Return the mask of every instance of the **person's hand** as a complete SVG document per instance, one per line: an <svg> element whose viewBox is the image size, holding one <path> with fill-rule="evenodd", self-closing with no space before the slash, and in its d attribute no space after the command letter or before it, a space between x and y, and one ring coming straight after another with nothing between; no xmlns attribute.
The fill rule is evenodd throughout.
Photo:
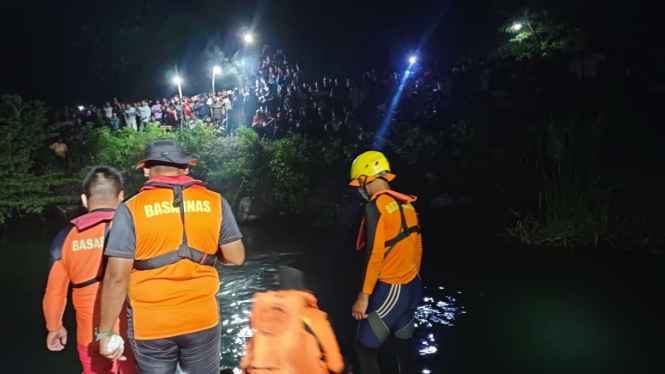
<svg viewBox="0 0 665 374"><path fill-rule="evenodd" d="M100 351L101 355L113 361L118 360L122 361L126 361L126 357L122 355L124 350L122 347L119 347L114 350L109 352L107 349L108 342L110 341L112 337L107 337L99 340L100 347Z"/></svg>
<svg viewBox="0 0 665 374"><path fill-rule="evenodd" d="M46 341L47 348L51 351L61 351L64 349L67 342L67 331L64 326L63 326L58 329L54 331L48 333Z"/></svg>
<svg viewBox="0 0 665 374"><path fill-rule="evenodd" d="M357 321L368 317L367 316L366 312L368 305L369 295L361 293L358 297L352 308L352 315Z"/></svg>

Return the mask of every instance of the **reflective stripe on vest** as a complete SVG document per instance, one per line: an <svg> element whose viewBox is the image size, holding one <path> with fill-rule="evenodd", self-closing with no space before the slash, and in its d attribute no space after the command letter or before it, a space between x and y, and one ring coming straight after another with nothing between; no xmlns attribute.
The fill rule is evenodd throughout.
<svg viewBox="0 0 665 374"><path fill-rule="evenodd" d="M141 271L148 270L152 270L174 264L184 259L206 266L210 266L214 267L217 261L217 257L190 247L189 248L187 236L185 229L185 219L183 199L183 190L195 184L201 184L197 181L193 181L185 184L173 184L161 182L149 182L145 184L148 186L155 186L172 188L174 195L173 206L180 206L180 215L183 228L183 239L178 249L149 259L139 260L134 260L134 269Z"/></svg>
<svg viewBox="0 0 665 374"><path fill-rule="evenodd" d="M96 277L83 282L71 284L72 288L83 288L98 283L102 281L104 277L105 270L107 258L108 257L104 256L101 263L100 275ZM107 221L105 225L104 232L104 243L106 243L111 221Z"/></svg>
<svg viewBox="0 0 665 374"><path fill-rule="evenodd" d="M386 258L398 243L405 239L414 233L420 233L420 227L417 222L415 226L409 227L407 225L406 220L401 202L391 195L390 196L395 200L398 206L400 212L401 220L401 226L400 231L397 236L389 240L385 241L384 246L390 248L384 253L384 258Z"/></svg>

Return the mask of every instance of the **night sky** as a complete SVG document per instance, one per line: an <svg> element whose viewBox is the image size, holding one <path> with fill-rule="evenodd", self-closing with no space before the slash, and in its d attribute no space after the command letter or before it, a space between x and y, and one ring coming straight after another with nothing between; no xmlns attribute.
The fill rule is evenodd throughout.
<svg viewBox="0 0 665 374"><path fill-rule="evenodd" d="M528 2L511 0L459 0L365 1L243 0L211 1L207 0L143 2L120 0L106 3L77 0L41 2L29 0L3 4L3 20L0 24L3 37L3 76L0 80L0 92L18 93L28 98L39 98L55 105L70 104L74 102L96 102L116 96L121 97L154 93L159 96L174 93L164 74L169 67L179 64L182 76L197 77L200 82L207 78L199 72L201 55L209 40L215 40L221 48L232 52L238 48L238 34L243 27L253 27L259 43L283 48L291 61L298 62L314 76L355 74L370 67L395 68L414 50L419 49L424 60L447 59L469 55L483 49L489 49L503 38L497 31L506 15L505 11ZM114 35L123 25L124 19L140 8L153 9L156 18L176 14L187 14L195 20L195 27L178 34L185 40L183 49L137 70L103 79L91 67L104 57L95 56L87 44L72 47L85 36L84 25L98 25L106 35ZM642 0L636 2L558 1L542 0L527 3L553 5L572 21L591 30L601 46L635 33L638 26L641 34L654 33L648 28L661 27L653 7L662 8L657 2ZM168 44L168 40L148 40L150 44ZM198 93L198 87L190 87L191 94ZM150 53L160 57L160 50Z"/></svg>

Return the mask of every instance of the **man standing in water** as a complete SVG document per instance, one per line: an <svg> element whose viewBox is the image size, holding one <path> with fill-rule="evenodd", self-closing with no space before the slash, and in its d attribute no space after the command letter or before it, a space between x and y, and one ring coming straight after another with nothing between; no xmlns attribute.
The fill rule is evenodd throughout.
<svg viewBox="0 0 665 374"><path fill-rule="evenodd" d="M361 374L380 374L377 359L378 350L386 339L392 334L391 343L399 358L400 372L404 374L415 374L417 371L411 339L415 325L415 312L423 295L423 287L419 274L422 255L422 245L417 213L411 204L417 198L392 191L389 184L395 177L391 172L389 162L382 153L374 151L362 153L352 164L350 185L358 188L361 195L368 201L358 240L358 250L367 247L367 262L363 273L361 290L352 310L352 316L359 321L357 341L357 353Z"/></svg>
<svg viewBox="0 0 665 374"><path fill-rule="evenodd" d="M198 161L183 154L180 143L174 139L156 139L146 146L146 159L138 163L136 169L142 169L148 181L137 195L119 205L105 253L109 258L102 291L101 318L97 336L100 341L102 354L112 360L123 359L123 348L108 349L107 344L113 336L112 325L120 312L125 298L129 295L129 337L141 374L173 374L178 364L186 374L217 374L221 371L219 358L221 331L216 293L219 289L219 278L215 265L218 258L224 265L240 265L244 260L244 248L239 230L229 205L222 196L209 190L199 181L188 176L190 165L196 165Z"/></svg>
<svg viewBox="0 0 665 374"><path fill-rule="evenodd" d="M89 212L71 221L72 225L62 230L55 238L50 249L50 267L46 292L43 301L43 307L48 333L46 344L50 351L62 351L67 342L67 331L62 323L62 317L67 301L67 292L70 281L73 289L72 298L76 313L77 327L77 348L84 374L109 374L117 372L118 366L100 355L99 345L95 342L93 330L100 322L99 305L99 290L103 272L103 250L105 237L112 223L112 219L116 208L123 199L122 181L120 173L111 167L97 166L88 173L83 182L82 202ZM119 365L122 374L133 374L137 372L135 363L132 355L128 355L128 359ZM109 328L117 331L118 327L114 318Z"/></svg>

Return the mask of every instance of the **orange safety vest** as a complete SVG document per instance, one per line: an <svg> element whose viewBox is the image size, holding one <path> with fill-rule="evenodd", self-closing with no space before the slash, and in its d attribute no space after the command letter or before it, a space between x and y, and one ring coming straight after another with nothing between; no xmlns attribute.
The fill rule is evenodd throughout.
<svg viewBox="0 0 665 374"><path fill-rule="evenodd" d="M385 247L389 248L384 257L387 257L394 247L398 243L415 233L420 233L420 228L419 223L412 227L408 227L406 219L402 205L404 201L405 197L409 199L408 203L415 202L417 197L409 195L404 195L391 190L384 190L374 195L371 200L375 200L381 195L388 195L395 200L399 209L401 218L401 230L394 238L385 241ZM357 240L357 250L362 250L366 244L366 230L365 217L363 217Z"/></svg>
<svg viewBox="0 0 665 374"><path fill-rule="evenodd" d="M103 277L104 263L103 258L104 242L110 228L114 212L112 209L101 209L81 216L71 221L74 226L70 230L60 244L60 258L56 258L50 270L44 302L44 311L49 332L57 329L61 324L64 307L66 303L67 286L71 281L73 304L76 312L77 330L77 343L81 345L89 345L94 342L94 327L99 326L99 304L100 282Z"/></svg>
<svg viewBox="0 0 665 374"><path fill-rule="evenodd" d="M241 359L241 369L247 374L269 373L274 374L316 374L341 373L344 369L344 364L337 341L327 319L327 315L318 309L316 298L310 293L298 291L271 291L266 293L258 293L254 295L255 301L252 307L250 325L256 332L248 343L245 356Z"/></svg>
<svg viewBox="0 0 665 374"><path fill-rule="evenodd" d="M186 259L202 265L213 266L216 264L216 256L211 256L205 252L189 246L186 230L183 229L182 241L177 249L153 257L140 260L135 260L134 267L137 270L150 270L155 269L176 263L182 259ZM173 189L174 198L172 206L178 209L183 227L185 226L185 206L182 195L183 190L190 187L197 188L205 188L201 181L197 180L192 180L182 184L165 182L153 180L146 183L140 191L151 190L157 188L168 188Z"/></svg>
<svg viewBox="0 0 665 374"><path fill-rule="evenodd" d="M215 268L222 217L222 196L209 190L199 181L183 176L179 177L157 177L147 182L140 192L125 203L132 215L136 239L134 269L130 277L128 293L133 313L134 334L137 340L158 339L182 335L214 327L219 323L218 308L216 294L219 289L219 277Z"/></svg>

